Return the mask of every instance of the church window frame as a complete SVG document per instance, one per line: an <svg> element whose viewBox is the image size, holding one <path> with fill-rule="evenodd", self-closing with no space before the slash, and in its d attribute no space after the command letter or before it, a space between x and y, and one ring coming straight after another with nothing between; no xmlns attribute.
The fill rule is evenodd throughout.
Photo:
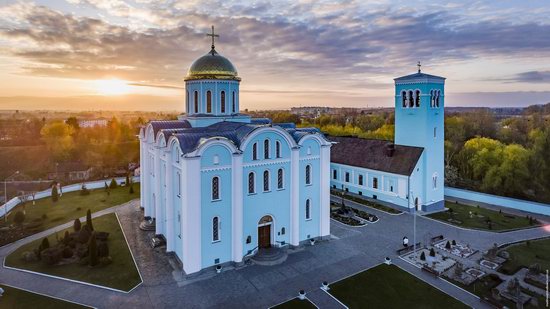
<svg viewBox="0 0 550 309"><path fill-rule="evenodd" d="M414 108L414 101L413 92L414 91L410 90L408 92L408 104L409 102L408 107L410 108Z"/></svg>
<svg viewBox="0 0 550 309"><path fill-rule="evenodd" d="M345 182L349 182L348 183L350 182L350 174L351 173L347 172L345 174Z"/></svg>
<svg viewBox="0 0 550 309"><path fill-rule="evenodd" d="M277 172L277 189L279 190L283 190L284 188L284 170L283 168L279 168Z"/></svg>
<svg viewBox="0 0 550 309"><path fill-rule="evenodd" d="M415 89L415 107L418 108L420 107L421 101L420 103L421 99L421 91L417 89L416 91Z"/></svg>
<svg viewBox="0 0 550 309"><path fill-rule="evenodd" d="M442 91L438 90L436 92L436 99L435 104L436 108L439 108L440 106L440 96L441 92Z"/></svg>
<svg viewBox="0 0 550 309"><path fill-rule="evenodd" d="M235 91L233 91L232 94L232 113L236 113L236 106L235 95Z"/></svg>
<svg viewBox="0 0 550 309"><path fill-rule="evenodd" d="M195 113L199 113L199 98L198 91L194 91L194 111Z"/></svg>
<svg viewBox="0 0 550 309"><path fill-rule="evenodd" d="M255 142L252 146L252 160L258 160L258 144L256 143Z"/></svg>
<svg viewBox="0 0 550 309"><path fill-rule="evenodd" d="M270 192L270 174L269 170L265 170L263 173L263 192Z"/></svg>
<svg viewBox="0 0 550 309"><path fill-rule="evenodd" d="M305 206L305 220L308 221L312 219L311 214L311 201L310 199L306 199Z"/></svg>
<svg viewBox="0 0 550 309"><path fill-rule="evenodd" d="M358 185L362 186L363 184L363 175L361 174L359 175L358 176Z"/></svg>
<svg viewBox="0 0 550 309"><path fill-rule="evenodd" d="M248 194L254 194L256 193L255 188L255 172L249 172L248 177Z"/></svg>
<svg viewBox="0 0 550 309"><path fill-rule="evenodd" d="M282 157L281 152L281 143L278 139L275 144L276 144L276 158L280 158Z"/></svg>
<svg viewBox="0 0 550 309"><path fill-rule="evenodd" d="M378 177L373 177L373 189L378 189Z"/></svg>
<svg viewBox="0 0 550 309"><path fill-rule="evenodd" d="M407 97L407 93L404 89L401 93L402 101L402 106L403 108L407 108L408 106Z"/></svg>
<svg viewBox="0 0 550 309"><path fill-rule="evenodd" d="M264 141L264 159L270 159L270 140L266 138Z"/></svg>
<svg viewBox="0 0 550 309"><path fill-rule="evenodd" d="M221 240L221 224L219 216L215 216L212 220L212 241L213 243L222 241Z"/></svg>
<svg viewBox="0 0 550 309"><path fill-rule="evenodd" d="M336 180L338 179L338 172L335 168L333 171L333 179Z"/></svg>
<svg viewBox="0 0 550 309"><path fill-rule="evenodd" d="M221 180L219 176L215 176L212 178L211 185L211 197L212 201L217 201L221 200L220 184Z"/></svg>
<svg viewBox="0 0 550 309"><path fill-rule="evenodd" d="M305 184L308 185L312 185L312 174L311 176L312 171L312 167L309 163L305 168Z"/></svg>
<svg viewBox="0 0 550 309"><path fill-rule="evenodd" d="M206 93L206 111L208 113L212 113L212 93L209 89Z"/></svg>
<svg viewBox="0 0 550 309"><path fill-rule="evenodd" d="M225 91L221 91L220 94L220 103L221 113L225 113L226 111L226 100Z"/></svg>

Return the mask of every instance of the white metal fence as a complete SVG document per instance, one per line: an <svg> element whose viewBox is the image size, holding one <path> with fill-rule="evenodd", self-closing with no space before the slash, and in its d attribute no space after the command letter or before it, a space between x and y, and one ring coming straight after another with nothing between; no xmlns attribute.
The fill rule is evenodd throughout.
<svg viewBox="0 0 550 309"><path fill-rule="evenodd" d="M84 184L88 190L104 188L105 183L110 184L111 178L108 179L93 181L73 184L61 187L61 192L64 193L72 192L81 190ZM14 197L1 206L0 207L0 218L9 212L15 207L21 203L21 199L18 197ZM42 198L51 197L51 187L43 191L37 192L36 193L33 199L37 200ZM118 178L114 178L118 185L126 181L126 177L120 177ZM140 183L140 178L141 177L137 176L132 177L132 182L136 183Z"/></svg>

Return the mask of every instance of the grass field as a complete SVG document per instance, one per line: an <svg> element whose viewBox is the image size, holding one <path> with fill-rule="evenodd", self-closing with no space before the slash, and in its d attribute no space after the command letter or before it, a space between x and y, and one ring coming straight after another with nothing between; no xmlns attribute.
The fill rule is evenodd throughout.
<svg viewBox="0 0 550 309"><path fill-rule="evenodd" d="M71 309L90 308L73 303L42 295L30 292L9 286L0 284L0 285L5 291L3 295L0 299L0 309L26 309L30 308L51 309L56 309L60 308L67 309Z"/></svg>
<svg viewBox="0 0 550 309"><path fill-rule="evenodd" d="M13 220L17 211L25 210L25 214L24 229L19 228L13 231L4 231L0 240L0 246L59 225L69 222L77 218L85 216L88 209L90 209L92 213L121 204L140 197L140 188L139 183L134 183L134 193L130 195L128 187L120 187L111 190L108 196L104 189L91 190L89 195L80 195L80 191L67 193L60 197L58 201L54 203L50 197L37 200L35 205L28 201L25 206L17 206L8 217L8 222L0 221L0 228L8 226L13 224Z"/></svg>
<svg viewBox="0 0 550 309"><path fill-rule="evenodd" d="M308 299L301 300L297 298L288 301L271 308L272 309L316 309L316 306L311 303Z"/></svg>
<svg viewBox="0 0 550 309"><path fill-rule="evenodd" d="M41 239L35 241L24 245L8 255L5 262L6 266L28 270L56 276L95 284L125 291L129 291L141 282L140 276L132 258L130 250L127 245L121 228L115 214L109 214L93 219L94 230L108 232L110 233L108 240L109 251L113 261L110 265L100 265L92 268L87 265L80 265L77 263L62 265L49 266L39 261L35 262L26 262L21 259L22 252L31 251L39 246ZM55 234L48 236L50 244L52 245L57 244ZM64 234L64 230L57 233L61 238ZM72 227L66 230L72 231Z"/></svg>
<svg viewBox="0 0 550 309"><path fill-rule="evenodd" d="M537 225L531 225L529 220L525 217L517 216L481 207L472 206L446 201L444 206L450 210L444 212L440 212L428 215L428 217L435 219L461 227L488 230L500 231L532 227ZM489 218L491 222L491 228L489 228L487 221ZM472 213L472 217L470 217L470 212ZM452 222L448 220L452 218Z"/></svg>
<svg viewBox="0 0 550 309"><path fill-rule="evenodd" d="M422 308L426 309L431 308L437 309L442 308L448 309L457 308L469 308L465 304L427 284L394 265L388 265L382 264L373 268L343 280L330 285L330 293L350 308Z"/></svg>
<svg viewBox="0 0 550 309"><path fill-rule="evenodd" d="M510 259L503 264L499 270L504 273L513 274L522 267L528 267L534 264L539 264L542 270L550 269L550 238L541 240L525 242L507 247L504 250L508 251L510 255Z"/></svg>

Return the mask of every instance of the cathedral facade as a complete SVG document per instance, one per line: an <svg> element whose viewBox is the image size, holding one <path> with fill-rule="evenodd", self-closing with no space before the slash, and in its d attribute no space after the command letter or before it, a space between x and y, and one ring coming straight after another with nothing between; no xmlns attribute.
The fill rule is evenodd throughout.
<svg viewBox="0 0 550 309"><path fill-rule="evenodd" d="M186 114L175 121L152 121L140 130L141 201L145 216L154 219L156 235L164 235L168 252L174 252L181 262L187 275L209 267L230 263L239 263L266 247L298 246L306 241L330 237L330 149L332 144L317 128L296 128L294 124L276 124L267 119L256 119L239 112L239 86L241 81L233 64L215 50L214 41L211 50L192 64L185 79Z"/></svg>

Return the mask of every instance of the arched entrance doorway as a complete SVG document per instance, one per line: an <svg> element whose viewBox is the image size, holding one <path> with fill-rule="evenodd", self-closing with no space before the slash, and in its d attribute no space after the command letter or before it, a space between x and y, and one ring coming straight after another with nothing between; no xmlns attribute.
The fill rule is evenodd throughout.
<svg viewBox="0 0 550 309"><path fill-rule="evenodd" d="M271 230L273 223L273 219L271 216L267 215L261 218L258 223L258 248L267 248L271 247Z"/></svg>

